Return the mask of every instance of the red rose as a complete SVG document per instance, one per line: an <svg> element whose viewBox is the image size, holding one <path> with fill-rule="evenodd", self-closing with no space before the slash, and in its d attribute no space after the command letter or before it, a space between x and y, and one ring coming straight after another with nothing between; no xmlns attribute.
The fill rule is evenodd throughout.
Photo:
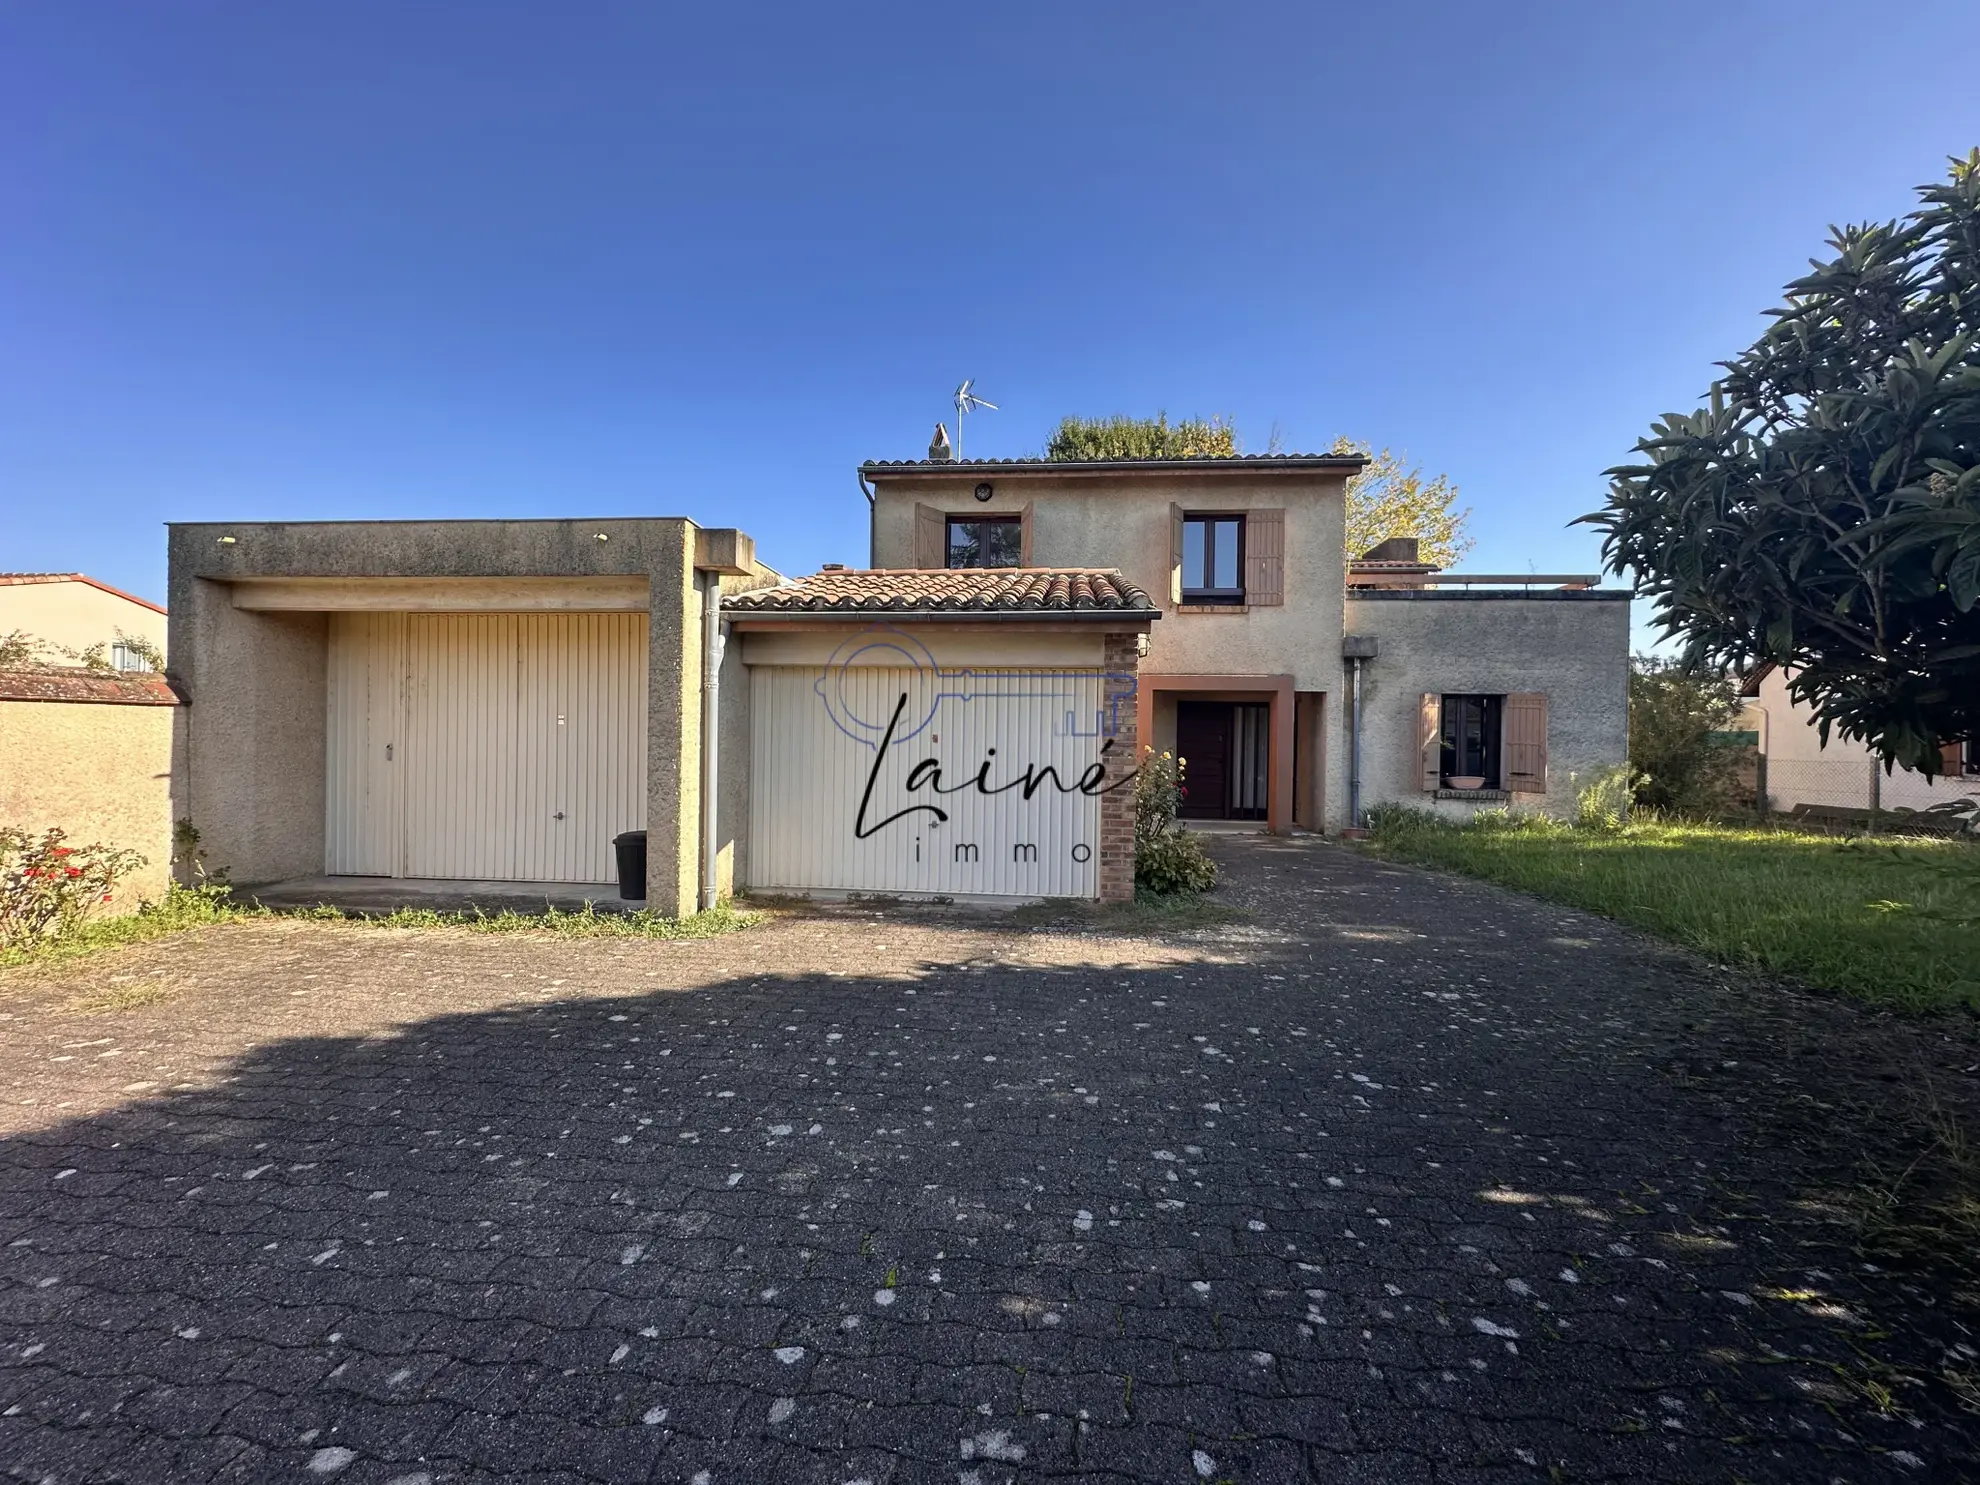
<svg viewBox="0 0 1980 1485"><path fill-rule="evenodd" d="M68 877L78 877L82 875L82 869L73 867L64 868Z"/></svg>

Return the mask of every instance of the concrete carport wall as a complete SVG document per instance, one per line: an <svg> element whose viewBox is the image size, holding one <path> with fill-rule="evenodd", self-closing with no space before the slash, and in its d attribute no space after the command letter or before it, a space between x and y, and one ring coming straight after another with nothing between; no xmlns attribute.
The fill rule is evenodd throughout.
<svg viewBox="0 0 1980 1485"><path fill-rule="evenodd" d="M459 611L641 609L648 613L646 797L648 841L647 901L657 911L686 914L696 908L701 831L704 586L718 576L731 589L776 579L756 562L747 536L671 518L599 520L175 524L169 527L170 673L186 703L173 762L173 814L198 829L207 861L244 886L319 874L325 863L327 653L331 614L340 611ZM746 707L738 707L732 726L746 726Z"/></svg>
<svg viewBox="0 0 1980 1485"><path fill-rule="evenodd" d="M1423 787L1419 735L1424 694L1539 694L1546 697L1546 792L1511 794L1510 804L1565 816L1574 809L1576 791L1593 773L1627 761L1629 594L1622 591L1563 589L1492 591L1401 588L1350 591L1345 611L1350 634L1374 638L1378 653L1364 663L1360 798L1364 807L1393 802L1468 817L1479 801L1438 797ZM1353 720L1343 707L1343 728Z"/></svg>

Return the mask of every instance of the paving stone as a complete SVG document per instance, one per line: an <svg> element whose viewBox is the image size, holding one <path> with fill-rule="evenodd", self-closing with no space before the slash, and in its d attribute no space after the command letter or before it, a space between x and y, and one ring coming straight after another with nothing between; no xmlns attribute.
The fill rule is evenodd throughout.
<svg viewBox="0 0 1980 1485"><path fill-rule="evenodd" d="M1241 922L1130 938L1083 921L894 907L795 912L740 937L680 943L389 931L287 921L226 927L0 980L0 1479L402 1481L992 1481L1054 1474L1117 1483L1221 1479L1472 1485L1528 1479L1918 1481L1980 1474L1979 1422L1955 1389L1975 1378L1980 1283L1941 1256L1869 1265L1835 1199L1837 1125L1870 1127L1919 1068L1967 1115L1980 1114L1972 1028L1898 1022L1723 970L1574 912L1318 842L1217 839ZM162 997L113 1015L88 1013L80 995L144 975Z"/></svg>

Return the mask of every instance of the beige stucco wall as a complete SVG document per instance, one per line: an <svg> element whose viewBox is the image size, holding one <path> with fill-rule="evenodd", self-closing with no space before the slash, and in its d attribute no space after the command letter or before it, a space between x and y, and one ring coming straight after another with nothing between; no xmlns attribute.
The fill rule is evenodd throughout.
<svg viewBox="0 0 1980 1485"><path fill-rule="evenodd" d="M1548 793L1513 796L1515 806L1571 814L1577 789L1594 772L1626 761L1628 732L1627 681L1629 606L1626 594L1568 591L1531 594L1441 592L1348 597L1345 614L1349 633L1376 636L1380 654L1365 665L1363 685L1362 796L1364 806L1391 801L1467 817L1479 806L1464 801L1439 801L1421 788L1418 736L1422 694L1542 692L1548 696ZM1346 705L1334 709L1332 755L1344 759L1349 747Z"/></svg>
<svg viewBox="0 0 1980 1485"><path fill-rule="evenodd" d="M0 583L0 635L18 630L77 654L96 644L111 645L119 630L164 648L167 642L167 616L148 606L84 582L67 580L58 582Z"/></svg>
<svg viewBox="0 0 1980 1485"><path fill-rule="evenodd" d="M1118 568L1164 608L1141 668L1149 673L1293 673L1297 689L1333 690L1339 683L1343 603L1344 475L1327 472L1270 473L1240 468L1140 475L966 474L949 478L918 474L877 481L874 565L893 569L915 566L915 506L928 505L952 514L1016 514L1033 504L1032 564L1039 567ZM1285 510L1285 603L1222 613L1176 613L1169 603L1173 504L1192 512ZM987 476L995 491L988 503L973 499L973 485Z"/></svg>
<svg viewBox="0 0 1980 1485"><path fill-rule="evenodd" d="M915 560L915 506L924 504L953 514L1015 514L1033 506L1032 564L1042 567L1118 568L1163 608L1140 667L1143 677L1170 674L1292 675L1295 690L1339 694L1344 606L1345 473L1335 471L1269 470L1237 466L1148 473L1084 473L964 471L951 475L920 471L876 478L874 566L913 567ZM1282 509L1285 513L1284 603L1225 612L1179 612L1171 602L1172 505L1194 512ZM1340 749L1329 749L1325 762L1328 822L1344 820L1346 776ZM1174 746L1174 704L1158 700L1154 720L1156 747ZM984 478L994 485L991 501L975 501L972 487Z"/></svg>
<svg viewBox="0 0 1980 1485"><path fill-rule="evenodd" d="M168 882L171 847L170 768L174 707L151 705L6 700L0 708L0 822L37 832L59 826L73 843L98 843L139 851L147 864L120 884L106 912L127 911L141 899L161 897Z"/></svg>
<svg viewBox="0 0 1980 1485"><path fill-rule="evenodd" d="M207 866L242 886L319 873L324 863L327 615L256 613L233 608L226 585L201 579L175 590L173 668L188 701L174 762L173 814L198 829Z"/></svg>

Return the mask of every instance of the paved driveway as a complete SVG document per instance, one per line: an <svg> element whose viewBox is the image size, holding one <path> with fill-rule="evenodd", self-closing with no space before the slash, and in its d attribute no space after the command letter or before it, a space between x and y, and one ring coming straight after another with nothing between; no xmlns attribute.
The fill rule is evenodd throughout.
<svg viewBox="0 0 1980 1485"><path fill-rule="evenodd" d="M0 989L0 1467L24 1480L992 1481L1050 1476L1143 1481L1926 1480L1974 1469L1975 1421L1955 1395L1975 1374L1957 1276L1868 1265L1830 1194L1854 1169L1830 1150L1892 1096L1892 1067L1966 1068L1974 1045L1725 976L1581 915L1307 843L1220 842L1250 923L1155 940L900 913L793 916L745 936L694 944L547 941L286 923L216 930Z"/></svg>

